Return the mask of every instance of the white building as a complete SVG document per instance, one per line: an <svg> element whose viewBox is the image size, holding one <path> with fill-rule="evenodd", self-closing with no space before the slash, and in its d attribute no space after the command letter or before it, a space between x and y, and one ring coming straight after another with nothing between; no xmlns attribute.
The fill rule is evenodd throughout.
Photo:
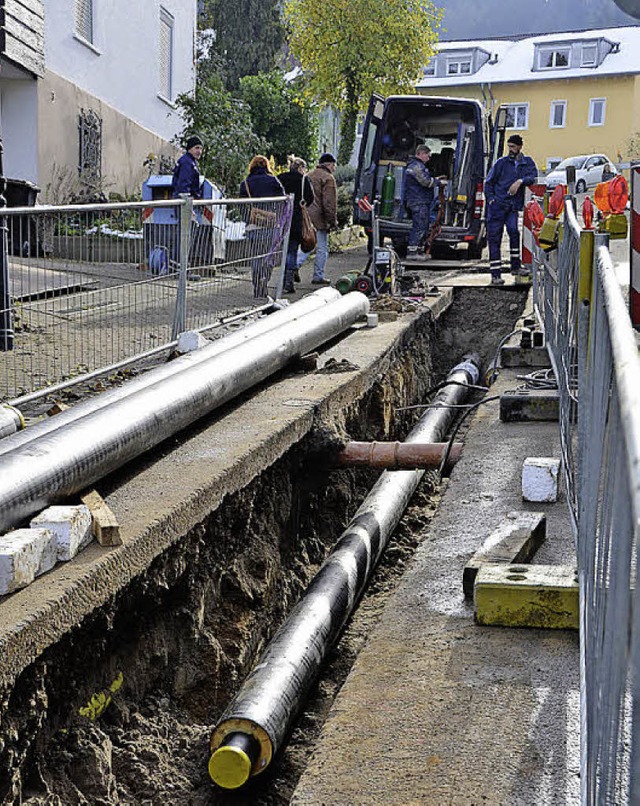
<svg viewBox="0 0 640 806"><path fill-rule="evenodd" d="M173 159L176 151L169 141L183 126L174 102L179 94L193 90L195 80L194 47L198 0L0 0L5 19L0 28L0 121L4 146L4 172L7 177L35 182L42 190L40 200L61 201L80 190L139 194L141 183L149 171L142 165L150 153Z"/></svg>

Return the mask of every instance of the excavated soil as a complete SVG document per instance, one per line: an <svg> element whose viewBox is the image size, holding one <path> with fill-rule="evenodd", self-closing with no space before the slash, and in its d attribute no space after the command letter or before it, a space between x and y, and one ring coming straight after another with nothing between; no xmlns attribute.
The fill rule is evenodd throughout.
<svg viewBox="0 0 640 806"><path fill-rule="evenodd" d="M418 330L414 344L390 361L391 371L377 381L364 398L336 414L331 423L318 423L313 433L238 494L228 497L218 510L157 559L149 569L25 671L10 691L0 692L0 798L4 804L115 806L119 804L287 804L327 713L372 627L424 534L439 500L439 481L427 473L386 552L359 607L325 663L321 677L304 706L284 750L267 771L236 793L225 793L213 786L207 774L208 742L211 729L270 638L295 603L379 474L371 471L330 469L322 463L327 444L344 439L402 439L417 416L416 411L397 411L420 400L466 352L474 349L488 362L521 313L526 291L488 294L482 289L459 291L454 306L437 323Z"/></svg>

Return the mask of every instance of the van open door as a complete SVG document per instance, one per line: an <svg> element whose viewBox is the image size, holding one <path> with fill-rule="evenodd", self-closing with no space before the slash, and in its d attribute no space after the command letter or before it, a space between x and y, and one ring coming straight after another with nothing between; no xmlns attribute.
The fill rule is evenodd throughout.
<svg viewBox="0 0 640 806"><path fill-rule="evenodd" d="M365 226L371 223L371 213L365 201L372 202L374 194L375 165L372 161L372 153L378 129L382 122L385 105L385 98L375 93L371 95L362 133L358 161L354 183L353 216L354 224Z"/></svg>
<svg viewBox="0 0 640 806"><path fill-rule="evenodd" d="M497 110L495 120L492 126L491 133L489 160L487 170L502 156L504 152L508 113L508 108L505 106L500 106Z"/></svg>

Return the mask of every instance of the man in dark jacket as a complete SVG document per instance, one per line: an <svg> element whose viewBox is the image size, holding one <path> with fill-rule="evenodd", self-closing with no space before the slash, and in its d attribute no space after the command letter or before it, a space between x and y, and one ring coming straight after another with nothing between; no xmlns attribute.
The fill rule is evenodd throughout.
<svg viewBox="0 0 640 806"><path fill-rule="evenodd" d="M511 271L515 274L521 273L520 244L518 213L524 208L524 189L537 181L537 168L533 159L522 154L523 141L520 135L514 134L507 139L508 155L497 160L488 173L484 188L487 205L487 234L489 250L491 281L492 285L503 285L504 281L501 276L501 243L505 226L509 237L510 245L510 261Z"/></svg>
<svg viewBox="0 0 640 806"><path fill-rule="evenodd" d="M201 181L200 172L198 166L198 161L202 155L203 149L202 139L193 134L186 142L186 153L178 159L174 169L172 183L172 198L177 198L182 194L187 194L194 198L198 199L202 197Z"/></svg>
<svg viewBox="0 0 640 806"><path fill-rule="evenodd" d="M429 228L433 221L435 208L435 189L440 185L440 179L432 177L427 167L432 152L426 145L421 145L416 148L415 156L410 159L407 165L404 178L404 196L405 204L411 213L412 219L412 226L409 234L407 260L414 260L421 261L432 256L419 252L419 248L424 244Z"/></svg>
<svg viewBox="0 0 640 806"><path fill-rule="evenodd" d="M297 268L297 256L302 234L302 202L307 208L314 202L314 192L310 181L305 175L306 163L302 158L291 156L289 160L289 170L277 176L287 194L293 194L294 200L285 270L284 287L284 293L295 293L294 281Z"/></svg>

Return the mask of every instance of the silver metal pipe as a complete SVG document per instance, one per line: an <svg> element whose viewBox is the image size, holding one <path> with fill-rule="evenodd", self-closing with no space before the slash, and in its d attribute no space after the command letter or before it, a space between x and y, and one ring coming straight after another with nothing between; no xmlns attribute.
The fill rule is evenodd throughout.
<svg viewBox="0 0 640 806"><path fill-rule="evenodd" d="M200 349L155 368L134 379L128 381L121 386L102 393L98 396L84 401L53 417L33 425L18 433L0 440L0 455L10 452L19 447L91 413L100 409L114 405L114 403L176 374L191 366L197 365L238 345L269 332L282 325L291 322L340 298L340 292L333 288L322 288L299 301L263 318Z"/></svg>
<svg viewBox="0 0 640 806"><path fill-rule="evenodd" d="M25 428L25 422L23 417L19 410L7 404L2 404L0 407L0 439L4 437L15 433L20 430Z"/></svg>
<svg viewBox="0 0 640 806"><path fill-rule="evenodd" d="M282 744L310 686L316 677L323 660L354 608L404 511L424 474L424 470L403 471L384 471L289 617L280 628L255 667L221 718L212 735L209 771L213 780L224 788L238 788L251 776L264 771ZM457 384L444 387L434 399L435 408L430 408L406 438L408 443L439 442L444 437L457 410L451 407L461 402L468 393L467 384L477 384L479 376L479 359L474 355L453 369L447 378ZM245 737L252 739L250 747L239 740Z"/></svg>
<svg viewBox="0 0 640 806"><path fill-rule="evenodd" d="M295 321L282 325L270 332L270 339L253 339L176 374L24 445L0 457L0 530L8 529L47 506L79 491L138 456L281 369L291 360L312 350L343 332L369 311L369 301L363 294L352 292Z"/></svg>

